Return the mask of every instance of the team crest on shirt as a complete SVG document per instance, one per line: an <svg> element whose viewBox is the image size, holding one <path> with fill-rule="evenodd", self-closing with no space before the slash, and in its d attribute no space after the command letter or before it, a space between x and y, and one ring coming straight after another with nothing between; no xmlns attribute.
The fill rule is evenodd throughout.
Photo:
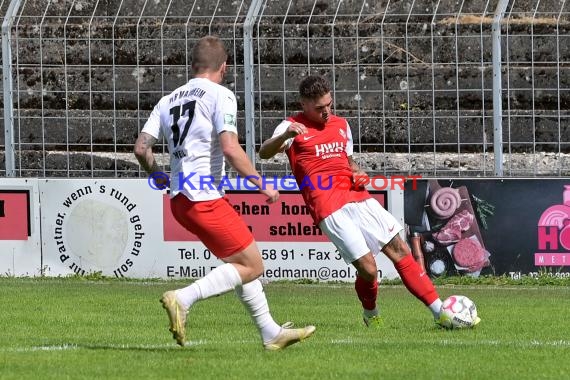
<svg viewBox="0 0 570 380"><path fill-rule="evenodd" d="M346 134L343 129L339 129L339 132L341 136L345 139L347 138L346 135Z"/></svg>

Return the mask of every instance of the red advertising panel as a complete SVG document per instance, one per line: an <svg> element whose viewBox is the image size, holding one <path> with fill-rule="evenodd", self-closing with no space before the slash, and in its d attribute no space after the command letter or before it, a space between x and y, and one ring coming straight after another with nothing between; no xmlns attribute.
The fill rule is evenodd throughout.
<svg viewBox="0 0 570 380"><path fill-rule="evenodd" d="M300 193L294 192L282 192L278 201L270 205L265 202L265 195L253 192L235 192L226 194L231 203L249 227L257 241L270 242L287 242L291 241L298 242L328 242L328 239L318 226L314 225L312 219ZM198 241L197 237L183 228L174 218L171 212L169 195L165 194L163 198L163 225L165 241ZM379 191L371 193L386 209L387 206L387 191Z"/></svg>
<svg viewBox="0 0 570 380"><path fill-rule="evenodd" d="M0 190L0 240L28 240L29 232L29 192L13 190L5 191Z"/></svg>

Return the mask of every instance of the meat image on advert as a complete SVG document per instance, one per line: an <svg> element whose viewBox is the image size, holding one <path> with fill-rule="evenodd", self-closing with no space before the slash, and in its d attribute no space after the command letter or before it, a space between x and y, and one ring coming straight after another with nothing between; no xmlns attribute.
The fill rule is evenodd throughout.
<svg viewBox="0 0 570 380"><path fill-rule="evenodd" d="M404 200L406 230L414 256L424 267L427 273L432 277L456 275L467 275L477 277L486 269L493 270L490 260L490 255L485 246L479 227L487 228L487 219L493 215L494 206L473 194L470 194L466 186L443 186L436 180L430 180L422 183L416 191L405 191L405 202Z"/></svg>

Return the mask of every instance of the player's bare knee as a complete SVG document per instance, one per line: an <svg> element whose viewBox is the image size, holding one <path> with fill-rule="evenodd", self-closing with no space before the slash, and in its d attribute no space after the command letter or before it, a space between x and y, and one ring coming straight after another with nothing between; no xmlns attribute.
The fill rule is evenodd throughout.
<svg viewBox="0 0 570 380"><path fill-rule="evenodd" d="M382 248L383 253L394 263L398 262L412 252L404 240L397 235Z"/></svg>
<svg viewBox="0 0 570 380"><path fill-rule="evenodd" d="M377 269L376 262L373 255L369 253L356 260L352 263L357 271L359 276L366 281L371 282L377 279Z"/></svg>
<svg viewBox="0 0 570 380"><path fill-rule="evenodd" d="M398 262L404 258L411 253L401 250L383 250L386 255L394 264Z"/></svg>
<svg viewBox="0 0 570 380"><path fill-rule="evenodd" d="M259 259L255 259L249 260L248 261L245 266L246 266L246 275L249 280L250 281L256 279L262 275L264 270L264 267L263 262L259 256Z"/></svg>
<svg viewBox="0 0 570 380"><path fill-rule="evenodd" d="M371 271L370 268L359 270L358 271L358 276L362 278L364 280L368 282L372 282L376 280L377 280L377 270L375 266Z"/></svg>
<svg viewBox="0 0 570 380"><path fill-rule="evenodd" d="M252 268L252 275L254 279L255 279L263 275L264 267L262 262L260 262Z"/></svg>
<svg viewBox="0 0 570 380"><path fill-rule="evenodd" d="M238 269L239 274L243 284L250 282L260 277L263 273L263 267L261 267L261 271L258 266L249 263L246 265L235 265Z"/></svg>

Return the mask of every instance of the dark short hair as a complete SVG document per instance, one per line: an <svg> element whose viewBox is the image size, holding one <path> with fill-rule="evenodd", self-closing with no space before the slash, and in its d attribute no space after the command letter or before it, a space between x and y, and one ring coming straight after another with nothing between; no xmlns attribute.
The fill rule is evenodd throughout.
<svg viewBox="0 0 570 380"><path fill-rule="evenodd" d="M325 95L331 91L330 85L327 80L323 77L319 75L310 75L301 81L299 88L299 94L302 99L317 99Z"/></svg>
<svg viewBox="0 0 570 380"><path fill-rule="evenodd" d="M222 40L215 36L205 36L199 40L193 48L192 53L192 68L195 73L199 73L207 71L217 71L227 59L226 49Z"/></svg>

